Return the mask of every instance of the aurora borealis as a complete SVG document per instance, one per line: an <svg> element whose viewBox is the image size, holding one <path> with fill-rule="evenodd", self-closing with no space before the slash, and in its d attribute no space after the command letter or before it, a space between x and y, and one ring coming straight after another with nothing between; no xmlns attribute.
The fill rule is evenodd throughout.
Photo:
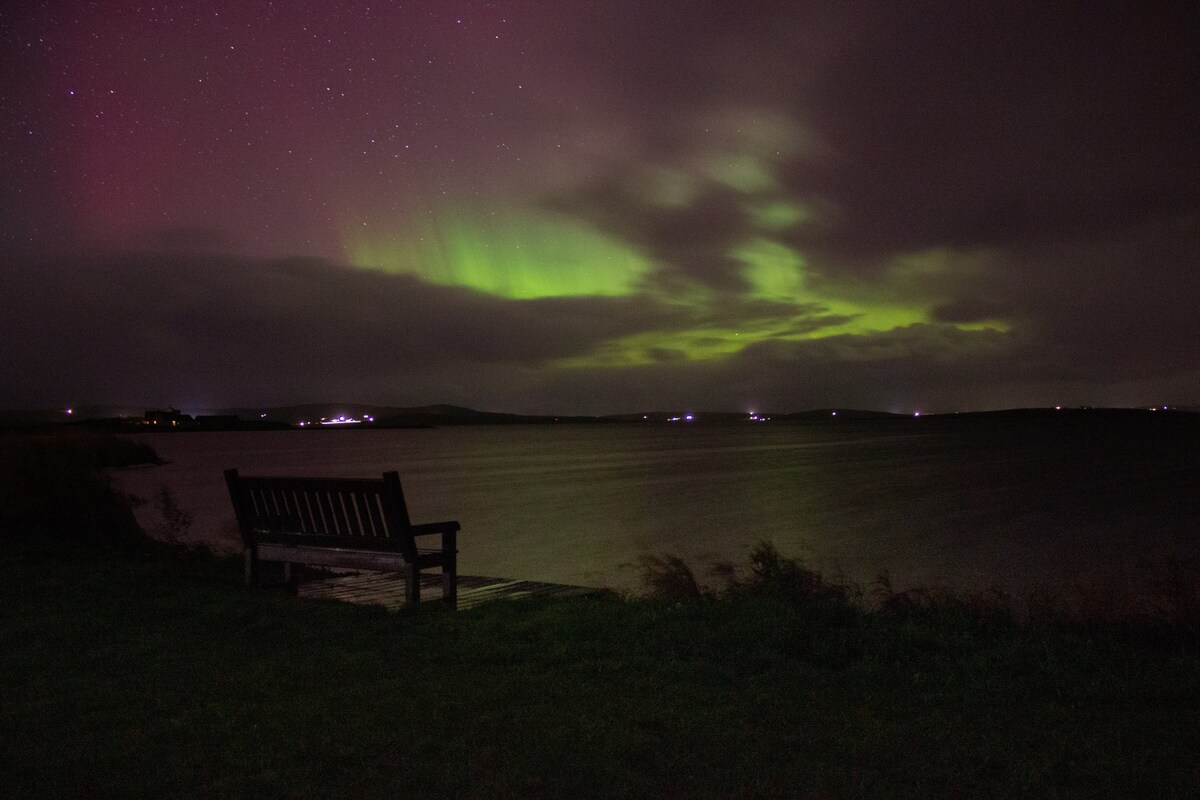
<svg viewBox="0 0 1200 800"><path fill-rule="evenodd" d="M831 3L537 2L27 3L1 11L0 274L3 283L1 408L113 402L198 408L339 400L400 405L442 402L517 412L603 413L650 409L793 409L840 406L896 410L965 410L1030 405L1200 405L1200 163L1198 13L1188 4L1059 7L1006 3L858 4Z"/></svg>

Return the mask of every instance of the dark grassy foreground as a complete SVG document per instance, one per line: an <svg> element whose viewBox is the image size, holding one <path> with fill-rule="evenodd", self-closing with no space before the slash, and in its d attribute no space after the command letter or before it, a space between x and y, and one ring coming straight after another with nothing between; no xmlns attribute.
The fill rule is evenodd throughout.
<svg viewBox="0 0 1200 800"><path fill-rule="evenodd" d="M875 797L1193 797L1200 794L1200 648L1182 596L1175 598L1176 613L1111 620L1067 620L1048 602L1034 616L1016 615L1000 604L921 593L885 593L865 599L759 547L748 572L725 572L722 596L704 596L683 564L667 557L647 560L647 574L660 599L499 603L456 614L432 608L406 614L296 598L241 586L239 564L148 544L41 535L34 528L5 539L0 598L0 797Z"/></svg>
<svg viewBox="0 0 1200 800"><path fill-rule="evenodd" d="M1004 617L926 606L867 613L830 598L808 601L747 591L729 599L688 602L585 600L537 604L501 603L458 614L430 610L403 614L300 599L238 586L237 565L194 556L26 545L6 554L0 604L1 731L0 794L6 798L105 796L400 797L409 796L1188 797L1200 793L1200 662L1193 646L1043 626L1019 627Z"/></svg>

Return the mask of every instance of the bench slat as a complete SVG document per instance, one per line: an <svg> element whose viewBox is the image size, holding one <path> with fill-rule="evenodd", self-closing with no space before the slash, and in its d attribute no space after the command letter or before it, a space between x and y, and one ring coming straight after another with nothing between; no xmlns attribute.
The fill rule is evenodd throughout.
<svg viewBox="0 0 1200 800"><path fill-rule="evenodd" d="M261 526L268 526L271 518L278 516L272 503L269 503L270 497L270 492L264 489L257 492L252 492L251 497L255 507L256 523Z"/></svg>
<svg viewBox="0 0 1200 800"><path fill-rule="evenodd" d="M310 504L308 494L299 490L295 490L295 496L296 506L301 528L305 533L314 533L318 530L314 522L313 511Z"/></svg>
<svg viewBox="0 0 1200 800"><path fill-rule="evenodd" d="M365 493L361 492L355 492L353 496L356 514L363 533L364 538L379 538L379 534L372 522L367 506L367 498Z"/></svg>
<svg viewBox="0 0 1200 800"><path fill-rule="evenodd" d="M354 506L354 493L343 490L336 492L341 510L341 517L345 522L347 535L362 539L365 535L357 516L357 512Z"/></svg>
<svg viewBox="0 0 1200 800"><path fill-rule="evenodd" d="M327 515L329 532L342 536L348 535L345 529L344 523L339 524L339 513L336 503L335 493L327 489L318 493Z"/></svg>
<svg viewBox="0 0 1200 800"><path fill-rule="evenodd" d="M269 492L270 496L269 507L273 510L272 521L275 526L282 530L293 527L288 511L284 490L280 489L274 489Z"/></svg>
<svg viewBox="0 0 1200 800"><path fill-rule="evenodd" d="M407 565L402 553L392 552L325 547L297 546L269 543L259 544L259 557L267 560L306 564L316 566L344 567L350 569L358 569L388 571L395 571Z"/></svg>
<svg viewBox="0 0 1200 800"><path fill-rule="evenodd" d="M296 508L293 492L284 489L279 490L275 493L278 506L282 514L283 519L287 523L286 527L299 527L299 520Z"/></svg>
<svg viewBox="0 0 1200 800"><path fill-rule="evenodd" d="M372 527L375 532L376 538L390 538L389 534L384 523L384 518L381 509L382 498L377 494L371 494L366 496L367 505Z"/></svg>
<svg viewBox="0 0 1200 800"><path fill-rule="evenodd" d="M323 489L315 491L313 496L317 503L320 514L320 528L331 533L338 533L330 504L327 491Z"/></svg>

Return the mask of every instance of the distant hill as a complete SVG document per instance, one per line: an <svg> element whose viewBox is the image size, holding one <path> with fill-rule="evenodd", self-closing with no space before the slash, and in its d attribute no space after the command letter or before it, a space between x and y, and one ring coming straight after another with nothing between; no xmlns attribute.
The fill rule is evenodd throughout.
<svg viewBox="0 0 1200 800"><path fill-rule="evenodd" d="M135 417L141 419L146 409L133 407L92 405L71 408L69 414L67 408L10 410L0 410L0 425L16 426L60 423L84 420Z"/></svg>
<svg viewBox="0 0 1200 800"><path fill-rule="evenodd" d="M598 417L580 416L527 415L480 411L463 407L445 404L438 404L399 410L390 416L377 418L375 427L398 427L454 425L505 424L539 424L569 422L600 422Z"/></svg>
<svg viewBox="0 0 1200 800"><path fill-rule="evenodd" d="M851 420L873 420L903 418L907 419L909 415L858 409L838 409L828 408L789 413L783 415L779 418L791 421L827 421L835 418L840 421Z"/></svg>
<svg viewBox="0 0 1200 800"><path fill-rule="evenodd" d="M430 427L445 425L508 424L528 424L558 422L577 422L598 421L597 417L538 415L525 415L484 411L448 404L437 404L413 407L402 407L346 403L313 403L300 405L253 409L249 408L225 409L220 413L235 413L245 419L257 417L267 420L317 427L321 422L345 418L349 426L366 423L375 428Z"/></svg>
<svg viewBox="0 0 1200 800"><path fill-rule="evenodd" d="M669 422L686 421L712 423L718 423L741 422L749 419L750 415L744 412L704 411L658 411L636 412L603 416L604 420L619 422Z"/></svg>
<svg viewBox="0 0 1200 800"><path fill-rule="evenodd" d="M644 411L600 416L530 415L485 411L449 404L403 407L350 403L311 403L264 408L241 407L195 411L196 423L187 425L187 429L229 430L274 429L290 427L335 428L402 428L470 425L584 423L652 423L741 424L769 421L814 424L833 424L862 421L912 420L914 415L859 409L828 408L780 413L758 413L719 411ZM71 424L82 424L119 429L140 425L147 409L112 406L75 407L69 415L65 409L21 410L0 410L0 427L16 429ZM1195 415L1200 408L1193 406L1154 410L1147 408L1023 408L953 413L921 414L921 420L988 420L1110 418L1146 415Z"/></svg>

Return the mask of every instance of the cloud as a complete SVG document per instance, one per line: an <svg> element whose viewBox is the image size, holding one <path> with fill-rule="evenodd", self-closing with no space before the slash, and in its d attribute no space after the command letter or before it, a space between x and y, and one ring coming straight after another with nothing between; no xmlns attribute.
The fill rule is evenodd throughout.
<svg viewBox="0 0 1200 800"><path fill-rule="evenodd" d="M294 66L309 78L349 64L340 91L308 97L300 79L284 93L239 61L212 66L227 79L196 104L194 84L169 97L176 75L134 70L115 95L97 94L39 112L69 63L48 49L19 89L2 150L14 172L0 205L10 221L3 247L34 250L140 238L144 254L7 258L0 349L7 369L0 404L34 404L74 398L179 404L201 396L221 405L342 397L385 402L448 401L518 410L607 411L646 407L859 405L884 408L1200 401L1200 270L1199 106L1190 97L1200 62L1191 10L1126 5L1109 8L739 3L736 9L666 2L624 6L562 3L524 15L480 6L464 26L392 9ZM627 291L590 248L602 240L642 277L629 295L516 300L398 275L342 267L351 226L397 241L432 281L436 265L452 276L468 259L435 234L466 229L482 287L498 291L520 266L554 292ZM453 59L465 32L489 33L476 61ZM131 25L130 46L159 52L160 36ZM393 79L419 45L425 66L402 82ZM145 96L180 126L155 124L141 113ZM245 253L323 253L327 260L231 255ZM539 247L553 239L573 257L555 262ZM308 15L283 15L271 25L308 26ZM558 214L589 235L563 237ZM191 51L224 37L216 23ZM177 227L146 235L148 220ZM253 121L232 136L228 119ZM514 224L486 224L494 211Z"/></svg>
<svg viewBox="0 0 1200 800"><path fill-rule="evenodd" d="M1031 404L1138 404L1151 400L1187 403L1200 384L1192 298L1200 295L1200 277L1180 270L1198 255L1192 223L1144 227L1063 253L1035 248L1008 264L1014 274L994 300L966 294L939 307L940 321L866 333L829 335L845 320L818 303L787 303L716 291L702 304L665 303L651 296L511 299L308 259L270 260L225 256L127 254L5 263L8 285L19 286L0 322L0 352L8 370L0 403L8 407L92 401L210 407L337 399L404 404L444 401L529 412L598 413L654 408L750 408L782 410L824 406L853 406L900 410L950 410ZM690 348L725 345L734 325L768 334L737 351L696 361ZM1141 256L1141 284L1118 296L1102 288L1103 282L1129 271L1129 259ZM1009 329L962 330L954 324L991 316L998 306L1016 319ZM1072 259L1078 280L1052 270L1040 282L1028 280L1042 259ZM595 357L636 340L645 360Z"/></svg>
<svg viewBox="0 0 1200 800"><path fill-rule="evenodd" d="M520 369L587 352L599 342L645 329L679 326L676 312L640 298L551 298L527 301L507 300L464 289L435 286L410 277L349 269L312 259L266 260L222 256L122 255L50 262L45 260L6 265L9 279L26 289L14 298L15 307L0 323L5 359L16 379L6 403L43 402L51 396L66 398L84 393L95 399L165 401L185 395L264 403L341 394L347 386L361 387L377 400L394 394L445 393L454 383L421 385L430 376L467 372L482 366Z"/></svg>
<svg viewBox="0 0 1200 800"><path fill-rule="evenodd" d="M805 103L811 119L837 156L827 164L793 163L786 180L793 190L817 191L837 205L843 221L824 244L837 252L856 254L864 267L889 254L946 246L957 248L1004 247L1106 230L1115 224L1139 223L1198 206L1200 178L1183 164L1194 164L1200 114L1181 75L1195 75L1200 63L1196 49L1183 43L1195 33L1195 15L1178 8L1109 7L1097 13L1050 5L1020 9L965 5L922 12L907 5L881 8L860 23L857 44L826 62Z"/></svg>
<svg viewBox="0 0 1200 800"><path fill-rule="evenodd" d="M740 264L729 252L752 231L749 216L732 190L700 184L692 175L675 173L685 186L679 190L687 195L683 202L664 202L655 196L666 188L655 185L644 164L621 162L611 165L611 171L544 200L543 205L550 211L569 214L633 247L655 262L658 270L651 280L662 285L677 277L718 288L744 288Z"/></svg>

